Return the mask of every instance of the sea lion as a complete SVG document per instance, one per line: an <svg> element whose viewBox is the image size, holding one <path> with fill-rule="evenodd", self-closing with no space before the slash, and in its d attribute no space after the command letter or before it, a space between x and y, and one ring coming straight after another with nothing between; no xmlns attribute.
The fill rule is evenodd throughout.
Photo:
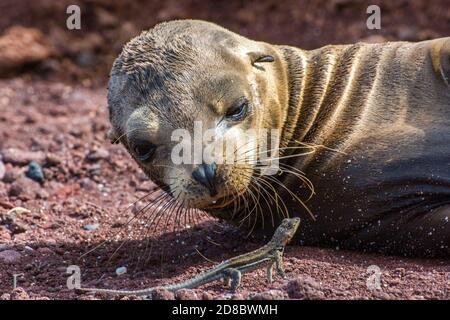
<svg viewBox="0 0 450 320"><path fill-rule="evenodd" d="M121 141L146 174L184 207L201 209L215 216L271 233L284 215L301 216L304 222L297 236L299 243L416 256L450 256L450 37L417 43L399 42L372 44L332 45L310 51L293 47L253 41L209 22L190 20L178 20L159 24L128 42L113 65L109 83L108 102L112 127L110 134L112 140ZM252 148L244 146L244 155L255 161L228 164L212 162L174 163L172 150L178 145L173 139L173 131L181 128L192 134L198 122L226 141L235 129L273 130L279 133L279 140L266 149L260 148L258 138ZM258 157L265 151L269 152L276 151L279 169L276 175L262 174Z"/></svg>

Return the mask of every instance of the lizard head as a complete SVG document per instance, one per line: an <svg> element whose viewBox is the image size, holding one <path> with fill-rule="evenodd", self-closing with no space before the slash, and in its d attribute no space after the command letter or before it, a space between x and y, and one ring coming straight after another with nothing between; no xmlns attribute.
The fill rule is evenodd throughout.
<svg viewBox="0 0 450 320"><path fill-rule="evenodd" d="M276 230L272 240L278 243L286 244L290 242L290 241L294 236L300 224L300 218L296 217L292 218L286 218L284 219Z"/></svg>

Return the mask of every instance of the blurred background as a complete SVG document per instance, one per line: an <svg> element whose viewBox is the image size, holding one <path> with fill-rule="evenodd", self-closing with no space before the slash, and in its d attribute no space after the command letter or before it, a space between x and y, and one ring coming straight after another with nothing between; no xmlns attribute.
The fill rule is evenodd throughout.
<svg viewBox="0 0 450 320"><path fill-rule="evenodd" d="M85 86L104 85L112 63L124 44L141 31L165 20L190 18L209 20L251 38L278 44L288 44L310 49L328 44L349 43L359 41L377 42L393 40L416 41L450 35L450 0L407 0L385 1L335 0L269 0L249 1L227 0L212 1L204 0L169 0L165 1L147 0L126 1L94 0L0 0L0 77L36 77L57 81L78 82ZM66 7L76 3L81 9L81 30L67 30L66 25ZM381 30L370 30L366 28L367 8L371 3L381 6Z"/></svg>

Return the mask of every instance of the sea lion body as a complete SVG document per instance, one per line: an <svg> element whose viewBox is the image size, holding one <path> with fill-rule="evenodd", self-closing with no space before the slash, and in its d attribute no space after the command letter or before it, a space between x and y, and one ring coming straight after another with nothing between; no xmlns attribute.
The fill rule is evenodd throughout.
<svg viewBox="0 0 450 320"><path fill-rule="evenodd" d="M108 100L113 128L112 137L121 140L147 174L159 184L167 187L185 206L203 209L213 215L236 222L255 221L261 230L273 230L284 214L302 216L303 222L298 238L301 243L422 256L450 256L450 38L414 43L401 42L329 46L310 51L252 41L213 24L199 21L186 20L160 24L130 42L116 61L111 76ZM203 177L210 167L202 168L202 176L194 174L199 165L174 166L168 159L167 154L173 146L169 140L169 131L182 127L192 130L195 120L200 120L209 127L214 127L218 135L226 136L229 128L276 128L281 134L279 146L280 174L268 178L255 177L256 167L220 165L214 168L217 191L211 189L211 180ZM143 140L160 141L155 157L148 163L138 159L133 144ZM237 121L229 119L227 108L243 97L248 99L250 114ZM313 183L315 193L305 204L315 217L314 222L297 198L308 199L310 190L298 178L299 171ZM274 215L273 208L284 211ZM255 190L266 189L262 194Z"/></svg>
<svg viewBox="0 0 450 320"><path fill-rule="evenodd" d="M417 43L396 42L381 44L359 44L343 46L329 46L308 52L282 48L290 51L287 60L301 66L297 93L298 109L294 109L292 118L295 123L291 139L328 147L305 157L296 158L289 164L301 170L312 180L317 194L307 204L316 215L316 221L306 220L299 233L299 238L306 243L364 250L380 250L385 252L415 255L449 255L450 235L450 67L450 37ZM284 182L293 189L297 182L293 176L285 175ZM290 203L290 210L295 211L296 205Z"/></svg>

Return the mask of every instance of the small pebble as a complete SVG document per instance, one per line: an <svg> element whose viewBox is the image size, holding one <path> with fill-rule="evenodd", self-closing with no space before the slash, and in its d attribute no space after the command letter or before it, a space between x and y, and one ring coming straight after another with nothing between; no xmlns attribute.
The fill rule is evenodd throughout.
<svg viewBox="0 0 450 320"><path fill-rule="evenodd" d="M86 158L90 161L97 161L103 159L109 158L110 155L108 150L107 150L103 148L99 148L99 149L91 151L87 156Z"/></svg>
<svg viewBox="0 0 450 320"><path fill-rule="evenodd" d="M34 249L29 246L24 246L24 250L27 251L31 252L36 251Z"/></svg>
<svg viewBox="0 0 450 320"><path fill-rule="evenodd" d="M87 231L93 231L97 229L97 228L101 225L97 223L95 224L88 224L83 226L83 229Z"/></svg>
<svg viewBox="0 0 450 320"><path fill-rule="evenodd" d="M127 268L123 266L124 267L118 267L115 272L116 272L116 275L119 276L124 274L127 273Z"/></svg>
<svg viewBox="0 0 450 320"><path fill-rule="evenodd" d="M31 179L38 182L42 183L44 180L44 174L42 168L37 162L33 161L31 161L28 166L28 169L26 173L26 176Z"/></svg>

